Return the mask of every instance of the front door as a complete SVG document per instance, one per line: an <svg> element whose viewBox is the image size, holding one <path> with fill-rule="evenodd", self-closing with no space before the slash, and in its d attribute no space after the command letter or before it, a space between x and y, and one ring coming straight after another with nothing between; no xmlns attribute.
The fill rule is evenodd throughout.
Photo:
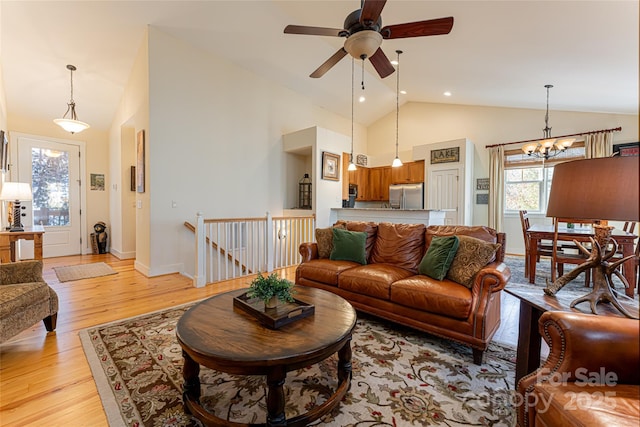
<svg viewBox="0 0 640 427"><path fill-rule="evenodd" d="M32 201L23 203L26 207L22 223L28 226L32 224L44 226L45 230L43 241L43 257L52 257L82 254L81 235L80 159L80 144L73 141L52 140L42 137L19 135L17 139L18 182L30 182L32 189ZM21 246L20 258L32 258L32 242L23 242Z"/></svg>

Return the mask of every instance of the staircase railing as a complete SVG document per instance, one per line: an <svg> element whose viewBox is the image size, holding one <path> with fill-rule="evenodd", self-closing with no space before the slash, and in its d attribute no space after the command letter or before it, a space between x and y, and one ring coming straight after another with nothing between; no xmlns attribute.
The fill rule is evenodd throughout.
<svg viewBox="0 0 640 427"><path fill-rule="evenodd" d="M201 213L197 214L195 227L185 221L185 226L195 231L196 255L194 286L201 287L207 284L262 272L269 272L276 268L282 268L300 263L298 248L300 243L315 240L315 216L287 217L273 217L267 212L266 217L243 218L205 219Z"/></svg>

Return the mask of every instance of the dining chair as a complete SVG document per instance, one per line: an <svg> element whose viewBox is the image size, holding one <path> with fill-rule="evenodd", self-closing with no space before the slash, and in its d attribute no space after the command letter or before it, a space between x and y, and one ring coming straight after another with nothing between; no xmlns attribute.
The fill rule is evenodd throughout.
<svg viewBox="0 0 640 427"><path fill-rule="evenodd" d="M582 253L574 243L569 243L565 240L560 240L558 231L559 223L564 223L585 224L593 226L593 222L589 220L581 220L561 218L554 218L554 234L552 252L551 277L551 281L556 281L556 265L558 276L562 276L564 273L563 268L564 264L572 264L579 265L585 262L588 257ZM585 287L590 286L591 278L591 269L589 269L584 272L585 276ZM564 252L567 250L574 250L578 253ZM558 242L564 242L562 244Z"/></svg>
<svg viewBox="0 0 640 427"><path fill-rule="evenodd" d="M527 231L530 227L529 215L527 210L520 210L519 212L523 234L524 243L525 249L525 267L524 277L528 279L529 267L529 257L531 241L528 236ZM537 254L536 262L540 262L540 256L552 256L552 242L544 241L538 241Z"/></svg>

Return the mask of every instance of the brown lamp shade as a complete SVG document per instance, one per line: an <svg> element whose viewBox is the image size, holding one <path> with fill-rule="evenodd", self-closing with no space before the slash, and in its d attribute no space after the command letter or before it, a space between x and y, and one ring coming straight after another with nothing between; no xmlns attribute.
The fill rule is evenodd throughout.
<svg viewBox="0 0 640 427"><path fill-rule="evenodd" d="M546 217L554 217L572 219L597 220L640 221L639 194L639 157L608 157L565 162L555 166Z"/></svg>

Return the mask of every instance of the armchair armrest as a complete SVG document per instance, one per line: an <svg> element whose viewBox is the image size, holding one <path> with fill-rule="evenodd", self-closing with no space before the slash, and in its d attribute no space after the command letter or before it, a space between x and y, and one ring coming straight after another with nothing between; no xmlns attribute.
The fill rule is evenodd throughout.
<svg viewBox="0 0 640 427"><path fill-rule="evenodd" d="M602 381L613 381L617 384L640 384L640 371L636 368L640 355L640 343L638 339L640 329L638 320L616 317L608 317L589 314L570 312L548 311L539 318L539 329L542 336L549 346L550 352L546 361L539 369L521 379L517 387L520 396L525 398L524 403L519 409L519 424L524 426L531 416L527 410L531 405L530 395L536 383L555 381L588 383L598 379Z"/></svg>
<svg viewBox="0 0 640 427"><path fill-rule="evenodd" d="M31 260L29 261L25 261L12 263L0 264L0 285L16 284L37 282L44 281L42 274L43 265L41 260Z"/></svg>
<svg viewBox="0 0 640 427"><path fill-rule="evenodd" d="M504 262L492 262L481 269L476 275L472 289L472 294L477 295L484 293L501 291L506 285L510 279L511 275L510 269Z"/></svg>
<svg viewBox="0 0 640 427"><path fill-rule="evenodd" d="M305 242L300 244L299 248L299 252L302 257L302 263L307 262L313 259L318 259L318 248L316 242Z"/></svg>

